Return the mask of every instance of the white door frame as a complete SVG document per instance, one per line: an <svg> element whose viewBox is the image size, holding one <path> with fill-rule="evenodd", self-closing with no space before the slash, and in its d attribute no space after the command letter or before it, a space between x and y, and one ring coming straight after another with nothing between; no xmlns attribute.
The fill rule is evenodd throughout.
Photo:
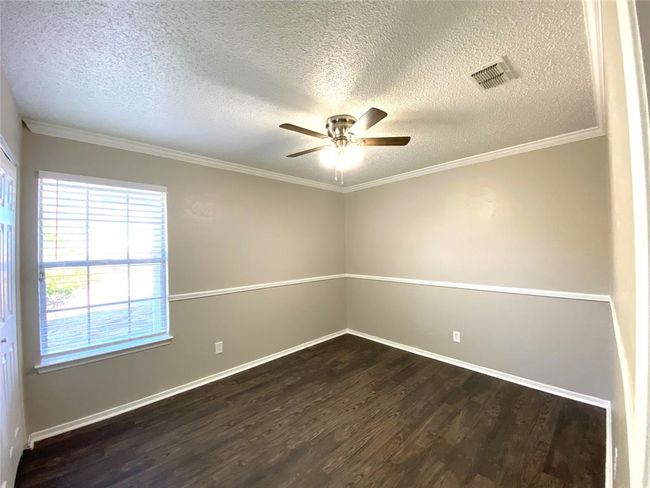
<svg viewBox="0 0 650 488"><path fill-rule="evenodd" d="M21 413L19 426L23 436L24 448L28 447L27 445L25 419L25 412L23 382L23 370L22 337L20 295L20 215L20 168L19 163L16 157L2 135L0 133L0 150L16 168L15 209L16 220L15 223L15 264L16 268L15 277L15 298L16 320L16 328L17 354L19 373L17 381L19 393Z"/></svg>
<svg viewBox="0 0 650 488"><path fill-rule="evenodd" d="M635 0L617 0L617 9L623 60L627 105L632 183L635 259L636 310L635 315L636 330L635 345L635 378L633 406L633 418L628 418L628 438L632 487L650 487L650 467L648 439L650 432L648 423L650 383L650 238L648 218L650 214L648 193L650 168L650 117L641 39L637 14L637 5Z"/></svg>

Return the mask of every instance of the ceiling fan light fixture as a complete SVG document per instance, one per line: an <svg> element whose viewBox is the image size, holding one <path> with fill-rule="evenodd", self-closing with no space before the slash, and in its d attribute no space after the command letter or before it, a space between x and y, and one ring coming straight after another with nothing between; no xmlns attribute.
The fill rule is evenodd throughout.
<svg viewBox="0 0 650 488"><path fill-rule="evenodd" d="M346 170L352 169L361 163L363 159L363 151L359 145L353 143L347 145L339 155L340 163L342 167L341 169Z"/></svg>
<svg viewBox="0 0 650 488"><path fill-rule="evenodd" d="M333 145L327 147L321 151L320 160L323 167L337 171L344 171L355 167L360 164L363 159L363 150L356 144L350 143L346 145L337 147Z"/></svg>
<svg viewBox="0 0 650 488"><path fill-rule="evenodd" d="M300 133L321 139L330 139L331 143L287 155L290 158L301 156L320 151L320 161L325 168L334 169L335 180L343 184L342 173L346 170L353 168L363 160L363 151L360 146L404 146L408 144L411 136L363 138L355 138L357 131L365 131L386 117L387 113L377 108L372 107L359 120L350 115L337 115L329 117L326 122L327 135L291 124L281 124L280 128Z"/></svg>
<svg viewBox="0 0 650 488"><path fill-rule="evenodd" d="M320 151L320 161L323 167L327 169L331 169L336 166L336 162L338 158L338 149L333 145L331 145Z"/></svg>

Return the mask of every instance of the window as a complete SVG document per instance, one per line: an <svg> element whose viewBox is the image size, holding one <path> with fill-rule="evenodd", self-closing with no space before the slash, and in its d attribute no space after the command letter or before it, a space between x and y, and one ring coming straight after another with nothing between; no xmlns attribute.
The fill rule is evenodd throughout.
<svg viewBox="0 0 650 488"><path fill-rule="evenodd" d="M166 238L166 188L46 172L39 172L39 282L41 367L113 353L126 349L150 346L155 342L170 340L168 329L167 259Z"/></svg>

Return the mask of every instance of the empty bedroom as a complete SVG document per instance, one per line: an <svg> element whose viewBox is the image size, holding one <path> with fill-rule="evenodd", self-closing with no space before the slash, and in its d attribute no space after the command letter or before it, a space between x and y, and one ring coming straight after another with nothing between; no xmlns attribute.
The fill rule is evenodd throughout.
<svg viewBox="0 0 650 488"><path fill-rule="evenodd" d="M428 488L554 487L650 488L650 110L650 2L627 0L516 1L348 1L0 0L0 488L359 487Z"/></svg>

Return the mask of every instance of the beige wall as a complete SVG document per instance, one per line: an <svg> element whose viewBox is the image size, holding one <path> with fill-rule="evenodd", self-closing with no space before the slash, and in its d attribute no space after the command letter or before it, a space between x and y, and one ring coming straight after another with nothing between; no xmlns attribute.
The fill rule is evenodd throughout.
<svg viewBox="0 0 650 488"><path fill-rule="evenodd" d="M0 133L17 159L21 162L21 151L22 121L19 116L11 88L1 68L0 71Z"/></svg>
<svg viewBox="0 0 650 488"><path fill-rule="evenodd" d="M646 335L643 347L637 342L637 347L642 347L645 351L636 350L637 358L643 353L645 357L643 368L645 368L644 374L645 378L637 380L637 388L635 390L636 395L645 396L643 399L645 406L640 406L645 410L642 412L637 412L639 416L643 415L645 419L645 432L639 434L645 437L645 455L639 456L640 460L640 464L639 469L644 483L650 486L650 420L650 377L650 373L648 363L648 355L650 355L650 340L647 336L648 331L644 331ZM639 33L645 76L644 89L648 98L650 94L650 3L646 1L637 1L635 4L639 27ZM645 381L647 384L641 385L638 381ZM648 162L646 159L646 172L648 171ZM635 377L639 377L639 372L637 369ZM646 327L650 327L650 324L645 324ZM646 173L646 184L648 178Z"/></svg>
<svg viewBox="0 0 650 488"><path fill-rule="evenodd" d="M595 293L608 293L610 259L607 150L605 138L596 138L415 178L346 195L346 266L349 273Z"/></svg>
<svg viewBox="0 0 650 488"><path fill-rule="evenodd" d="M618 451L617 473L615 486L628 487L630 481L624 384L624 375L628 378L629 395L634 395L635 340L636 331L635 322L635 275L634 236L630 153L624 76L616 6L615 2L603 2L604 60L606 83L608 143L610 174L610 189L612 232L612 286L611 293L620 329L621 341L621 350L614 350L614 391L612 409L613 420L612 425L613 442ZM627 368L619 363L619 355L627 357Z"/></svg>
<svg viewBox="0 0 650 488"><path fill-rule="evenodd" d="M606 80L608 104L607 118L608 126L608 144L610 164L612 228L612 295L617 311L623 343L630 367L630 374L633 379L635 360L635 289L634 234L629 140L622 59L615 3L604 3L604 37Z"/></svg>
<svg viewBox="0 0 650 488"><path fill-rule="evenodd" d="M174 294L344 272L343 198L340 194L109 148L38 135L25 131L21 209L22 223L22 295L25 379L28 427L31 432L72 420L161 391L310 340L345 327L345 280L336 280L179 302L170 303L171 331L175 338L172 344L95 363L42 374L35 373L32 368L38 361L38 324L36 214L36 174L39 169L163 185L168 188L169 278L170 293ZM214 355L214 342L224 340L224 354Z"/></svg>
<svg viewBox="0 0 650 488"><path fill-rule="evenodd" d="M348 273L607 294L609 290L610 255L607 146L605 138L596 138L415 178L346 195L346 265ZM605 398L611 398L611 323L608 304L565 299L532 297L365 281L348 279L348 327L452 357L582 393ZM452 330L461 330L462 344L451 343Z"/></svg>

